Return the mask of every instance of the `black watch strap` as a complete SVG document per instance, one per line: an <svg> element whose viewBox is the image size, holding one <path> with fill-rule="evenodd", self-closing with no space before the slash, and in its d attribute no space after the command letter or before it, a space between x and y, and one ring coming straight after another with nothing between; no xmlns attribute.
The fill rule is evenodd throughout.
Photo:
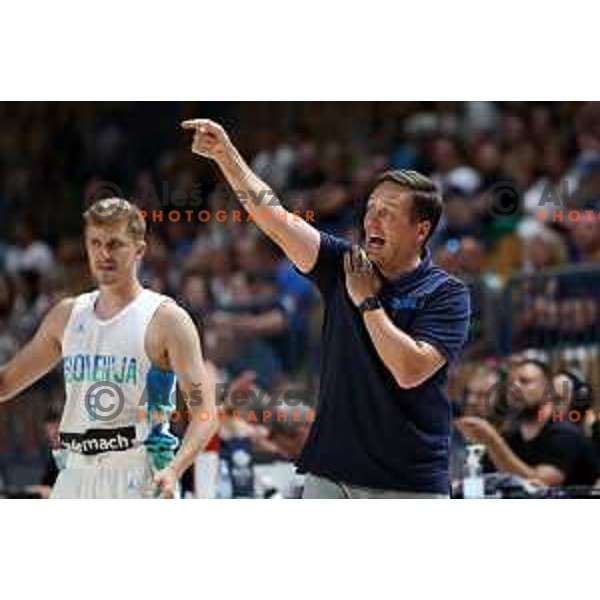
<svg viewBox="0 0 600 600"><path fill-rule="evenodd" d="M381 308L381 304L379 300L376 296L369 296L358 305L358 309L361 314L365 312L376 310Z"/></svg>

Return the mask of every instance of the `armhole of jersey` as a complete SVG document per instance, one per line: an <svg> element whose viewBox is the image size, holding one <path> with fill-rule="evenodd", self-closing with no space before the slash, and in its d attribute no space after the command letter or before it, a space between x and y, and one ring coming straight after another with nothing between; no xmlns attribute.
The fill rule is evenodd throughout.
<svg viewBox="0 0 600 600"><path fill-rule="evenodd" d="M88 306L92 305L97 294L94 292L88 292L79 295L74 298L72 308L64 328L61 343L61 352L64 356L64 347L67 334L74 322L77 316Z"/></svg>
<svg viewBox="0 0 600 600"><path fill-rule="evenodd" d="M143 355L147 362L150 367L161 368L153 363L147 351L146 342L146 337L148 333L148 330L159 309L168 303L172 302L176 304L175 300L167 296L161 295L161 297L157 299L156 305L154 307L151 311L150 310L144 325L144 333L142 341L142 349Z"/></svg>

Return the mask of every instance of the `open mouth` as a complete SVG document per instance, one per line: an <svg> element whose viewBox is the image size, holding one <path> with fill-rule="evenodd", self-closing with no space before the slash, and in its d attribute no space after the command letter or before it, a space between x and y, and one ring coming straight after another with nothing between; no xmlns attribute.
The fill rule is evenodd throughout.
<svg viewBox="0 0 600 600"><path fill-rule="evenodd" d="M367 250L378 250L382 249L385 244L385 241L383 237L376 235L370 235L367 239Z"/></svg>

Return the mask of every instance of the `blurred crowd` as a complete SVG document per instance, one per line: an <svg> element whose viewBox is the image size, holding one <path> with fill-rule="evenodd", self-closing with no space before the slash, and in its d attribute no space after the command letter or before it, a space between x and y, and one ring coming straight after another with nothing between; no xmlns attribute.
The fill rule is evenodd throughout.
<svg viewBox="0 0 600 600"><path fill-rule="evenodd" d="M451 442L450 476L454 485L461 484L466 474L466 457L468 446L480 444L485 450L484 465L486 472L518 477L538 486L572 488L583 486L600 487L600 422L593 389L581 371L574 367L553 368L540 352L531 351L496 364L480 365L470 374L462 396L453 404L455 428Z"/></svg>
<svg viewBox="0 0 600 600"><path fill-rule="evenodd" d="M81 213L98 190L125 195L149 213L163 212L149 222L148 250L140 274L145 285L173 296L189 310L201 330L204 352L226 382L252 379L252 385L271 394L302 387L306 406L314 406L319 350L320 305L315 291L251 222L188 219L171 220L169 213L240 208L213 165L190 155L187 137L176 126L182 118L203 115L222 121L255 170L292 210L313 210L317 228L360 242L361 213L374 176L388 168L413 168L430 175L444 192L445 216L430 246L435 262L467 281L472 290L473 314L470 340L462 363L451 372L451 390L458 405L467 404L474 377L493 380L499 374L498 358L538 347L556 365L576 362L584 379L593 376L598 340L598 302L600 290L600 103L549 102L545 103L448 102L440 103L291 104L287 106L222 103L0 103L0 232L0 364L5 362L30 338L48 307L61 296L91 289L81 238ZM31 401L6 404L0 411L0 455L7 462L38 454L44 439L44 415L48 407L61 408L61 373L54 373L30 390ZM250 432L256 444L275 444L281 454L291 459L303 436L292 428L283 435L269 427ZM331 129L337 112L344 129Z"/></svg>

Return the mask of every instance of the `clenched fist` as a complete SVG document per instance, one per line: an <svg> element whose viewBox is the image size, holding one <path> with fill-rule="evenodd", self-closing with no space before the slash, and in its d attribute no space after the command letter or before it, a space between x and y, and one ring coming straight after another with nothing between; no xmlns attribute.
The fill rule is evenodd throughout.
<svg viewBox="0 0 600 600"><path fill-rule="evenodd" d="M193 153L214 160L220 164L232 151L232 145L227 134L220 125L212 121L205 119L193 119L184 121L180 124L184 129L193 131L194 135L191 149Z"/></svg>

